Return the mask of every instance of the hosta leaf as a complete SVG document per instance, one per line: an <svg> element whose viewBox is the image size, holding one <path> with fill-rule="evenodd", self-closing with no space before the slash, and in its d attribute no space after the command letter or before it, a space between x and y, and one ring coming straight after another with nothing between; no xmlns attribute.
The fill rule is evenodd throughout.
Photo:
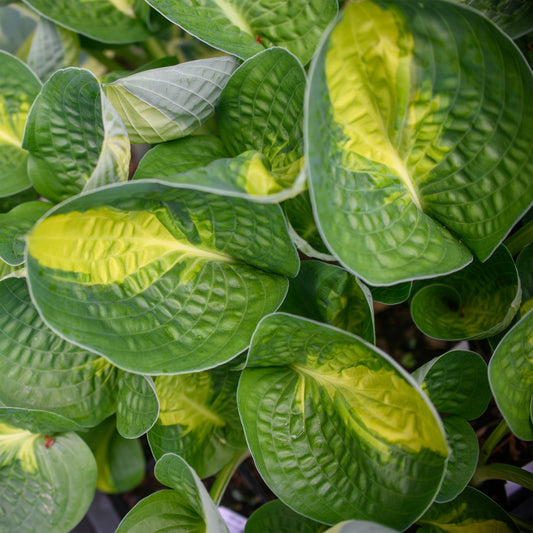
<svg viewBox="0 0 533 533"><path fill-rule="evenodd" d="M386 287L369 287L373 298L375 301L389 305L392 305L404 302L408 299L411 292L412 286L412 282L406 282Z"/></svg>
<svg viewBox="0 0 533 533"><path fill-rule="evenodd" d="M36 14L26 7L17 4L0 7L0 49L20 57L28 40L34 31L39 18Z"/></svg>
<svg viewBox="0 0 533 533"><path fill-rule="evenodd" d="M21 265L24 260L23 258L25 245L24 236L32 227L37 220L52 206L48 203L35 201L21 204L13 209L8 214L0 214L0 258L7 263L13 266Z"/></svg>
<svg viewBox="0 0 533 533"><path fill-rule="evenodd" d="M46 436L18 428L0 421L0 528L4 531L39 531L45 533L68 533L76 526L86 512L93 498L96 480L96 466L93 455L85 443L74 432L55 435L53 440Z"/></svg>
<svg viewBox="0 0 533 533"><path fill-rule="evenodd" d="M143 71L120 79L112 83L104 85L104 92L125 123L131 142L136 143L157 143L186 136L204 123L214 112L215 104L237 63L231 56L192 61L177 65Z"/></svg>
<svg viewBox="0 0 533 533"><path fill-rule="evenodd" d="M221 137L231 155L236 156L248 150L256 150L266 156L270 163L276 182L283 188L290 188L303 168L303 106L306 77L303 67L296 57L282 48L271 48L256 55L242 64L232 76L222 93L217 106L217 115Z"/></svg>
<svg viewBox="0 0 533 533"><path fill-rule="evenodd" d="M521 251L516 261L516 267L520 278L522 291L522 300L520 310L520 315L524 316L527 312L533 308L533 243L531 243Z"/></svg>
<svg viewBox="0 0 533 533"><path fill-rule="evenodd" d="M388 527L374 522L349 520L351 521L346 521L326 530L325 533L398 533L396 529L392 529Z"/></svg>
<svg viewBox="0 0 533 533"><path fill-rule="evenodd" d="M156 374L193 372L216 366L234 357L248 346L252 332L260 319L279 306L287 290L286 276L294 276L299 266L298 256L289 240L280 208L212 195L192 190L170 188L156 183L138 181L109 187L74 198L51 210L28 237L28 277L33 297L46 322L64 337L105 356L115 365L135 373Z"/></svg>
<svg viewBox="0 0 533 533"><path fill-rule="evenodd" d="M290 3L261 0L257 1L249 0L146 0L149 4L170 20L210 45L242 58L250 57L272 44L287 48L305 64L310 60L322 34L337 12L337 0L296 0Z"/></svg>
<svg viewBox="0 0 533 533"><path fill-rule="evenodd" d="M74 4L67 0L22 0L43 16L71 30L88 36L96 40L111 43L126 43L144 40L151 36L143 21L139 19L134 9L136 0L79 0Z"/></svg>
<svg viewBox="0 0 533 533"><path fill-rule="evenodd" d="M475 533L479 532L518 533L518 529L507 513L497 504L487 496L473 488L467 487L457 498L450 502L444 503L434 503L421 519L417 522L421 527L417 530L421 533Z"/></svg>
<svg viewBox="0 0 533 533"><path fill-rule="evenodd" d="M471 425L463 418L455 416L451 416L443 419L443 422L451 451L446 467L446 473L436 501L440 503L452 500L458 496L464 489L471 479L476 469L479 453L479 446L477 437Z"/></svg>
<svg viewBox="0 0 533 533"><path fill-rule="evenodd" d="M520 282L516 268L511 256L505 247L501 246L484 264L476 260L463 270L447 276L414 283L410 306L413 319L418 328L427 335L441 339L453 340L487 338L504 330L510 323L517 311L521 300Z"/></svg>
<svg viewBox="0 0 533 533"><path fill-rule="evenodd" d="M19 267L16 267L12 266L0 259L0 281L2 281L8 278L12 277L16 277L16 272L20 270Z"/></svg>
<svg viewBox="0 0 533 533"><path fill-rule="evenodd" d="M158 480L162 483L170 486L175 490L165 490L157 492L142 500L129 512L119 525L116 533L148 533L162 531L171 531L175 533L228 533L227 527L201 481L196 474L183 459L173 454L166 454L156 463L155 474Z"/></svg>
<svg viewBox="0 0 533 533"><path fill-rule="evenodd" d="M13 195L6 197L0 198L0 213L6 213L12 209L23 203L35 201L39 200L39 196L37 192L32 188L28 188L23 191Z"/></svg>
<svg viewBox="0 0 533 533"><path fill-rule="evenodd" d="M480 417L487 409L491 396L486 363L478 353L464 350L452 350L430 361L415 371L413 375L422 388L429 396L433 404L439 412L450 415L456 415L471 420Z"/></svg>
<svg viewBox="0 0 533 533"><path fill-rule="evenodd" d="M298 276L290 281L288 293L280 310L284 312L301 316L329 324L357 335L370 342L375 343L374 322L372 300L369 290L363 285L351 274L339 267L318 261L303 261Z"/></svg>
<svg viewBox="0 0 533 533"><path fill-rule="evenodd" d="M533 126L533 100L526 95L533 94L533 73L512 41L481 15L458 4L437 0L414 2L407 0L368 0L349 4L315 59L310 75L310 89L307 94L305 131L311 193L323 239L340 261L372 285L386 285L453 272L470 263L470 248L482 262L488 258L532 202L533 145L526 141Z"/></svg>
<svg viewBox="0 0 533 533"><path fill-rule="evenodd" d="M98 490L107 493L119 493L128 491L136 487L143 479L145 472L145 459L140 441L136 439L125 439L117 431L114 417L111 417L81 436L90 447L95 457L98 472L96 486Z"/></svg>
<svg viewBox="0 0 533 533"><path fill-rule="evenodd" d="M43 196L55 202L59 202L84 190L89 190L102 185L127 179L129 167L129 141L123 125L112 107L103 95L99 84L94 75L87 70L75 68L68 68L57 72L47 81L32 108L26 124L23 145L30 153L28 169L33 186Z"/></svg>
<svg viewBox="0 0 533 533"><path fill-rule="evenodd" d="M0 382L0 400L6 405L51 411L71 419L84 426L96 425L115 411L117 371L105 359L81 349L61 339L45 325L31 302L25 279L6 279L0 283L0 374L4 377Z"/></svg>
<svg viewBox="0 0 533 533"><path fill-rule="evenodd" d="M253 337L246 368L242 374L238 390L238 404L249 447L261 476L282 501L301 514L329 524L351 519L368 520L403 529L413 522L434 499L443 477L448 450L441 424L431 404L409 376L385 354L359 338L326 325L285 314L274 314L263 319Z"/></svg>
<svg viewBox="0 0 533 533"><path fill-rule="evenodd" d="M41 83L32 71L22 62L10 54L0 51L0 70L2 74L0 81L0 197L10 196L30 187L31 186L26 169L28 154L22 147L22 140L26 121L31 104L41 89Z"/></svg>
<svg viewBox="0 0 533 533"><path fill-rule="evenodd" d="M11 407L0 407L0 418L3 423L32 433L53 435L51 434L83 429L79 424L74 421L56 413L42 410L30 409Z"/></svg>
<svg viewBox="0 0 533 533"><path fill-rule="evenodd" d="M499 344L489 364L489 380L493 395L500 410L512 431L517 437L523 440L533 440L533 421L530 415L530 409L533 393L533 310L527 313L507 334Z"/></svg>
<svg viewBox="0 0 533 533"><path fill-rule="evenodd" d="M156 425L149 431L148 438L153 455L157 460L166 453L175 453L183 457L202 479L219 471L233 456L236 448L245 448L246 444L236 404L236 391L240 373L227 364L209 371L177 376L159 376L155 383L161 409Z"/></svg>
<svg viewBox="0 0 533 533"><path fill-rule="evenodd" d="M39 77L41 80L45 81L58 69L71 66L75 66L78 64L80 55L80 47L79 38L77 34L63 28L54 24L48 20L41 18L38 23L33 37L27 60L28 64Z"/></svg>
<svg viewBox="0 0 533 533"><path fill-rule="evenodd" d="M155 423L159 414L159 403L153 382L151 377L122 372L120 375L118 383L119 389L117 400L117 429L119 434L123 437L129 439L134 439L146 433Z"/></svg>

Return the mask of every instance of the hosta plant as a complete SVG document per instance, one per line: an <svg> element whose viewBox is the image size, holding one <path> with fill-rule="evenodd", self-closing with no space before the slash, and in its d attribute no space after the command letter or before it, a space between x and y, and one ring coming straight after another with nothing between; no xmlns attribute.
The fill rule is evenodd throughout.
<svg viewBox="0 0 533 533"><path fill-rule="evenodd" d="M156 479L168 487L140 501L124 518L117 531L228 532L217 507L237 466L251 455L258 473L277 499L259 508L247 522L246 533L275 532L509 531L529 526L482 492L487 479L511 480L532 489L532 477L518 465L493 462L492 450L508 432L521 441L533 441L533 179L533 74L527 61L533 33L530 2L425 0L295 0L291 1L129 0L54 1L25 0L21 3L0 2L0 470L0 530L22 532L68 532L84 517L96 489L116 494L136 487L145 475L145 451L154 455ZM402 303L409 306L414 324L427 336L446 341L474 341L481 353L459 346L406 366L376 346L375 309ZM486 414L497 429L480 443L471 422ZM215 477L208 491L201 479Z"/></svg>

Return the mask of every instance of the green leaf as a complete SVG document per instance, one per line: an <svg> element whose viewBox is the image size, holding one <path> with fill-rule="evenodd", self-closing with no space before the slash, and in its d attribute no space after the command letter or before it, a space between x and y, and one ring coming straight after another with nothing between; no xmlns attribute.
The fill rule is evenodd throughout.
<svg viewBox="0 0 533 533"><path fill-rule="evenodd" d="M0 213L5 213L18 206L18 205L26 202L37 201L39 200L39 195L33 188L29 188L19 193L6 197L0 198Z"/></svg>
<svg viewBox="0 0 533 533"><path fill-rule="evenodd" d="M0 49L23 59L23 53L29 39L34 31L39 18L34 12L22 5L15 4L10 6L0 7Z"/></svg>
<svg viewBox="0 0 533 533"><path fill-rule="evenodd" d="M119 434L126 439L134 439L146 433L155 423L159 414L159 403L153 381L150 377L141 375L122 372L117 383L119 388L117 400L117 429Z"/></svg>
<svg viewBox="0 0 533 533"><path fill-rule="evenodd" d="M41 15L68 29L96 40L108 43L126 43L145 40L151 36L143 21L137 15L134 8L136 0L79 0L74 4L67 0L22 0Z"/></svg>
<svg viewBox="0 0 533 533"><path fill-rule="evenodd" d="M17 275L16 273L20 271L19 267L14 267L12 266L0 259L0 281L2 281L11 277L16 277Z"/></svg>
<svg viewBox="0 0 533 533"><path fill-rule="evenodd" d="M430 361L415 371L413 376L430 398L437 411L450 415L456 415L471 420L478 418L486 411L491 397L490 387L488 381L487 365L482 357L476 352L461 350L452 350Z"/></svg>
<svg viewBox="0 0 533 533"><path fill-rule="evenodd" d="M479 446L476 434L470 424L463 418L455 416L451 416L443 419L443 422L451 452L446 467L446 471L443 483L435 500L440 503L451 501L457 497L465 488L470 481L476 470L479 454Z"/></svg>
<svg viewBox="0 0 533 533"><path fill-rule="evenodd" d="M84 426L96 425L115 411L117 371L103 358L74 346L55 335L43 322L31 301L25 280L12 278L0 281L0 375L4 376L0 381L0 401L7 405L55 412Z"/></svg>
<svg viewBox="0 0 533 533"><path fill-rule="evenodd" d="M2 74L0 81L0 198L12 195L31 187L26 167L29 154L22 147L22 141L26 120L33 101L41 89L41 83L32 71L22 62L10 54L0 51L0 70Z"/></svg>
<svg viewBox="0 0 533 533"><path fill-rule="evenodd" d="M88 509L94 494L96 479L96 466L94 458L89 448L74 432L57 435L52 439L8 424L1 420L0 425L0 528L4 531L41 531L59 533L68 533L77 525Z"/></svg>
<svg viewBox="0 0 533 533"><path fill-rule="evenodd" d="M144 479L145 469L145 458L141 444L138 439L125 439L117 431L114 417L111 417L81 436L92 450L96 460L98 473L97 477L96 488L102 492L114 494L128 491L136 487Z"/></svg>
<svg viewBox="0 0 533 533"><path fill-rule="evenodd" d="M219 57L192 61L176 65L143 71L120 79L112 83L103 85L105 94L120 115L126 126L131 142L136 143L157 143L183 137L200 127L214 112L215 104L237 63L233 57Z"/></svg>
<svg viewBox="0 0 533 533"><path fill-rule="evenodd" d="M320 231L329 249L351 270L372 285L388 285L455 272L471 261L470 248L480 261L486 261L533 201L533 192L529 177L533 171L533 144L525 142L533 125L533 73L512 41L484 17L461 5L438 0L367 0L349 4L315 58L310 74L310 87L307 93L305 134L311 194Z"/></svg>
<svg viewBox="0 0 533 533"><path fill-rule="evenodd" d="M42 17L38 23L33 38L27 59L27 63L39 77L42 81L46 81L55 71L61 68L78 65L80 55L80 44L78 35L61 27L56 25Z"/></svg>
<svg viewBox="0 0 533 533"><path fill-rule="evenodd" d="M43 410L30 409L11 407L0 407L0 419L6 424L32 433L41 434L51 434L84 429L78 423L61 415L51 412Z"/></svg>
<svg viewBox="0 0 533 533"><path fill-rule="evenodd" d="M0 214L0 258L10 265L15 266L21 265L24 261L25 235L32 228L35 223L52 205L45 202L34 201L21 204L14 208L8 214Z"/></svg>
<svg viewBox="0 0 533 533"><path fill-rule="evenodd" d="M487 338L504 330L511 322L519 307L521 299L521 291L519 278L513 259L505 247L501 246L484 264L476 260L463 270L447 276L415 283L413 287L410 306L413 319L418 328L427 335L439 339L454 340Z"/></svg>
<svg viewBox="0 0 533 533"><path fill-rule="evenodd" d="M115 533L152 533L164 531L171 531L175 533L228 533L227 527L201 481L195 473L182 458L173 454L166 454L156 463L155 474L158 480L162 483L170 486L175 490L163 490L155 493L142 500L127 514L118 527Z"/></svg>
<svg viewBox="0 0 533 533"><path fill-rule="evenodd" d="M253 336L246 367L242 374L237 395L239 409L249 447L260 474L277 496L293 509L305 516L330 524L350 519L368 520L403 529L417 519L434 499L443 478L448 450L440 420L431 404L409 375L383 352L359 338L326 325L285 314L274 314L263 319Z"/></svg>
<svg viewBox="0 0 533 533"><path fill-rule="evenodd" d="M489 364L489 382L498 407L512 431L521 440L533 440L533 421L530 415L533 392L533 310L527 313L507 334L500 343L495 351Z"/></svg>
<svg viewBox="0 0 533 533"><path fill-rule="evenodd" d="M59 202L82 191L90 190L106 184L126 180L129 171L130 146L125 128L115 111L102 93L100 85L94 75L85 69L69 68L57 72L45 83L29 114L22 146L30 152L28 170L33 186L43 196L55 202Z"/></svg>
<svg viewBox="0 0 533 533"><path fill-rule="evenodd" d="M417 530L421 533L497 533L518 533L518 529L507 513L497 504L487 496L473 488L467 487L460 496L450 502L444 503L434 503L431 507L417 523L422 526Z"/></svg>
<svg viewBox="0 0 533 533"><path fill-rule="evenodd" d="M369 290L363 285L351 274L339 267L318 261L303 261L298 276L290 281L289 290L280 310L284 312L326 323L359 336L371 343L375 343L374 321L372 299Z"/></svg>
<svg viewBox="0 0 533 533"><path fill-rule="evenodd" d="M296 57L282 48L272 48L261 52L243 63L234 73L224 89L217 105L217 115L221 137L231 156L236 156L249 150L256 150L266 156L269 161L275 181L284 189L292 186L303 168L303 106L306 77L304 69ZM253 183L246 188L254 188Z"/></svg>
<svg viewBox="0 0 533 533"><path fill-rule="evenodd" d="M385 287L377 287L369 286L373 299L376 301L384 304L391 305L402 303L408 299L410 295L412 287L412 282L407 282Z"/></svg>
<svg viewBox="0 0 533 533"><path fill-rule="evenodd" d="M274 3L268 0L147 0L148 3L168 19L212 46L242 58L247 58L274 44L288 49L298 57L303 64L307 63L311 58L322 34L337 13L337 0L296 0L290 3L282 2Z"/></svg>
<svg viewBox="0 0 533 533"><path fill-rule="evenodd" d="M524 316L529 310L533 309L533 243L531 243L521 251L516 261L516 266L520 279L522 291L522 300L519 315Z"/></svg>
<svg viewBox="0 0 533 533"><path fill-rule="evenodd" d="M148 439L153 455L157 459L170 452L180 455L197 473L201 478L209 477L220 470L233 456L236 448L247 448L237 408L236 399L237 382L241 374L229 365L224 365L208 371L176 376L160 376L156 378L155 385L161 408L156 425L148 432Z"/></svg>
<svg viewBox="0 0 533 533"><path fill-rule="evenodd" d="M299 268L299 260L288 236L285 222L279 207L212 195L192 190L171 188L152 182L136 181L110 187L74 198L51 210L28 237L27 270L32 296L45 321L63 337L105 356L116 366L135 373L153 374L186 373L214 367L234 357L248 346L253 330L261 318L279 306L287 290L286 276L294 276Z"/></svg>

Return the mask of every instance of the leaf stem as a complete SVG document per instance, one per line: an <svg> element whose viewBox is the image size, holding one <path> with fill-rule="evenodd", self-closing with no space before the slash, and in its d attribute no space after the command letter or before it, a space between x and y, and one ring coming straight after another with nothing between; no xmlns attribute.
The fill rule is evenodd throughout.
<svg viewBox="0 0 533 533"><path fill-rule="evenodd" d="M159 40L155 37L151 37L143 43L146 50L150 56L154 59L159 59L169 56L166 50Z"/></svg>
<svg viewBox="0 0 533 533"><path fill-rule="evenodd" d="M521 531L533 531L533 524L515 515L511 514L509 514L510 517L518 527Z"/></svg>
<svg viewBox="0 0 533 533"><path fill-rule="evenodd" d="M504 244L507 248L513 257L515 256L530 243L533 242L533 220L531 220L516 232L514 233L504 241Z"/></svg>
<svg viewBox="0 0 533 533"><path fill-rule="evenodd" d="M107 56L105 53L99 50L84 50L89 54L95 59L109 70L109 71L124 70L124 67L119 62L112 58Z"/></svg>
<svg viewBox="0 0 533 533"><path fill-rule="evenodd" d="M233 474L244 460L249 457L250 453L248 449L238 449L230 460L219 472L210 490L210 495L217 506L219 505L230 481Z"/></svg>
<svg viewBox="0 0 533 533"><path fill-rule="evenodd" d="M533 474L521 468L511 465L499 463L494 463L492 464L479 466L476 471L472 479L472 483L474 486L478 486L487 479L496 479L514 482L530 490L533 490Z"/></svg>
<svg viewBox="0 0 533 533"><path fill-rule="evenodd" d="M481 449L480 454L478 466L486 465L485 464L493 451L495 447L500 441L509 431L509 427L505 419L502 419L496 428L492 432L484 443Z"/></svg>

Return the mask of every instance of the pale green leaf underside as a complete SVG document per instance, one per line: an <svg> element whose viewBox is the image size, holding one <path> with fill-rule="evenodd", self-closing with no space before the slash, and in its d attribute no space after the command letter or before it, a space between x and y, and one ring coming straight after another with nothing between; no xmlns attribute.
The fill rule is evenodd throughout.
<svg viewBox="0 0 533 533"><path fill-rule="evenodd" d="M68 533L76 526L86 512L93 498L96 480L96 465L92 453L83 441L73 432L54 436L54 441L50 447L45 447L46 438L42 435L29 434L19 441L23 451L9 464L0 468L0 528L5 531L41 531L45 533ZM6 428L0 423L0 447Z"/></svg>
<svg viewBox="0 0 533 533"><path fill-rule="evenodd" d="M191 190L170 188L156 183L137 181L100 190L65 202L40 223L29 236L28 273L32 296L47 323L63 337L103 355L117 366L136 373L155 374L191 372L213 367L232 358L247 347L253 330L260 319L277 308L285 295L287 284L286 276L294 276L300 263L286 232L286 226L279 207L226 198Z"/></svg>
<svg viewBox="0 0 533 533"><path fill-rule="evenodd" d="M422 533L477 533L495 532L502 533L518 533L518 529L507 513L497 504L486 495L468 486L455 500L445 503L434 503L417 523L421 526L418 530Z"/></svg>
<svg viewBox="0 0 533 533"><path fill-rule="evenodd" d="M117 430L122 437L129 439L134 439L146 433L155 423L159 414L159 402L156 394L155 387L151 378L135 374L125 373L121 373L118 383L119 389L117 400Z"/></svg>
<svg viewBox="0 0 533 533"><path fill-rule="evenodd" d="M233 456L237 447L246 448L246 443L237 409L236 398L237 384L240 374L226 365L208 371L178 376L161 376L156 379L155 385L161 408L158 421L148 434L148 438L153 455L157 460L166 453L175 453L183 457L198 474L202 478L208 477L221 469Z"/></svg>
<svg viewBox="0 0 533 533"><path fill-rule="evenodd" d="M116 404L116 386L117 372L106 360L66 342L51 331L42 321L30 299L25 280L12 278L0 282L0 372L4 377L0 382L0 400L6 405L51 411L75 421L84 426L96 425L114 412Z"/></svg>
<svg viewBox="0 0 533 533"><path fill-rule="evenodd" d="M423 389L429 396L436 409L441 413L449 415L455 415L471 420L478 418L484 413L488 406L491 396L488 380L487 365L482 357L476 352L460 350L452 350L420 367L413 375Z"/></svg>
<svg viewBox="0 0 533 533"><path fill-rule="evenodd" d="M258 469L270 488L289 506L305 516L331 524L350 519L373 520L396 527L405 528L423 512L433 499L440 485L448 452L442 428L435 411L411 379L384 354L360 339L334 328L289 315L277 314L264 318L254 335L247 364L239 383L238 404L248 443Z"/></svg>
<svg viewBox="0 0 533 533"><path fill-rule="evenodd" d="M505 247L501 246L484 264L475 260L463 270L444 277L437 278L430 281L421 281L414 284L410 305L412 317L418 328L429 336L441 339L454 340L486 338L503 331L510 323L518 309L522 295L517 271L511 256Z"/></svg>
<svg viewBox="0 0 533 533"><path fill-rule="evenodd" d="M514 44L485 19L472 10L448 2L428 1L421 3L384 1L351 3L318 54L311 73L306 132L312 195L324 240L341 261L373 285L388 285L410 279L425 278L458 270L469 262L468 246L482 260L486 260L532 202L533 194L529 182L533 161L531 144L525 141L533 125L532 100L526 96L533 91L533 75ZM326 139L322 133L326 128L331 132Z"/></svg>
<svg viewBox="0 0 533 533"><path fill-rule="evenodd" d="M493 395L500 410L512 431L519 438L525 440L533 440L533 422L530 415L531 404L533 393L533 310L527 313L507 334L500 343L494 353L489 365L489 380Z"/></svg>
<svg viewBox="0 0 533 533"><path fill-rule="evenodd" d="M55 202L61 201L83 191L114 182L123 181L127 178L129 159L129 141L124 127L115 111L103 95L97 79L86 69L68 68L56 72L43 87L32 108L26 124L23 145L30 153L28 170L33 186L43 196Z"/></svg>
<svg viewBox="0 0 533 533"><path fill-rule="evenodd" d="M296 0L290 3L267 0L147 0L149 4L170 20L210 45L242 58L250 57L273 44L291 50L304 65L310 60L322 34L337 13L337 0Z"/></svg>
<svg viewBox="0 0 533 533"><path fill-rule="evenodd" d="M110 84L104 85L104 92L125 123L131 142L136 143L158 143L186 136L199 127L213 114L216 102L236 65L236 59L229 57L214 58L192 61L177 65L144 71L120 79Z"/></svg>
<svg viewBox="0 0 533 533"><path fill-rule="evenodd" d="M21 61L6 52L0 51L0 71L2 75L0 79L0 198L12 195L30 187L30 183L26 167L28 154L22 147L22 140L26 121L30 107L41 88L41 83L32 71Z"/></svg>
<svg viewBox="0 0 533 533"><path fill-rule="evenodd" d="M109 43L125 43L145 40L151 36L144 24L136 15L133 9L134 0L79 0L73 4L70 0L25 0L23 1L42 15L58 24L76 32L81 33L97 40Z"/></svg>
<svg viewBox="0 0 533 533"><path fill-rule="evenodd" d="M0 8L0 49L10 53L14 55L18 55L29 37L31 36L35 29L39 16L28 8L16 3Z"/></svg>

